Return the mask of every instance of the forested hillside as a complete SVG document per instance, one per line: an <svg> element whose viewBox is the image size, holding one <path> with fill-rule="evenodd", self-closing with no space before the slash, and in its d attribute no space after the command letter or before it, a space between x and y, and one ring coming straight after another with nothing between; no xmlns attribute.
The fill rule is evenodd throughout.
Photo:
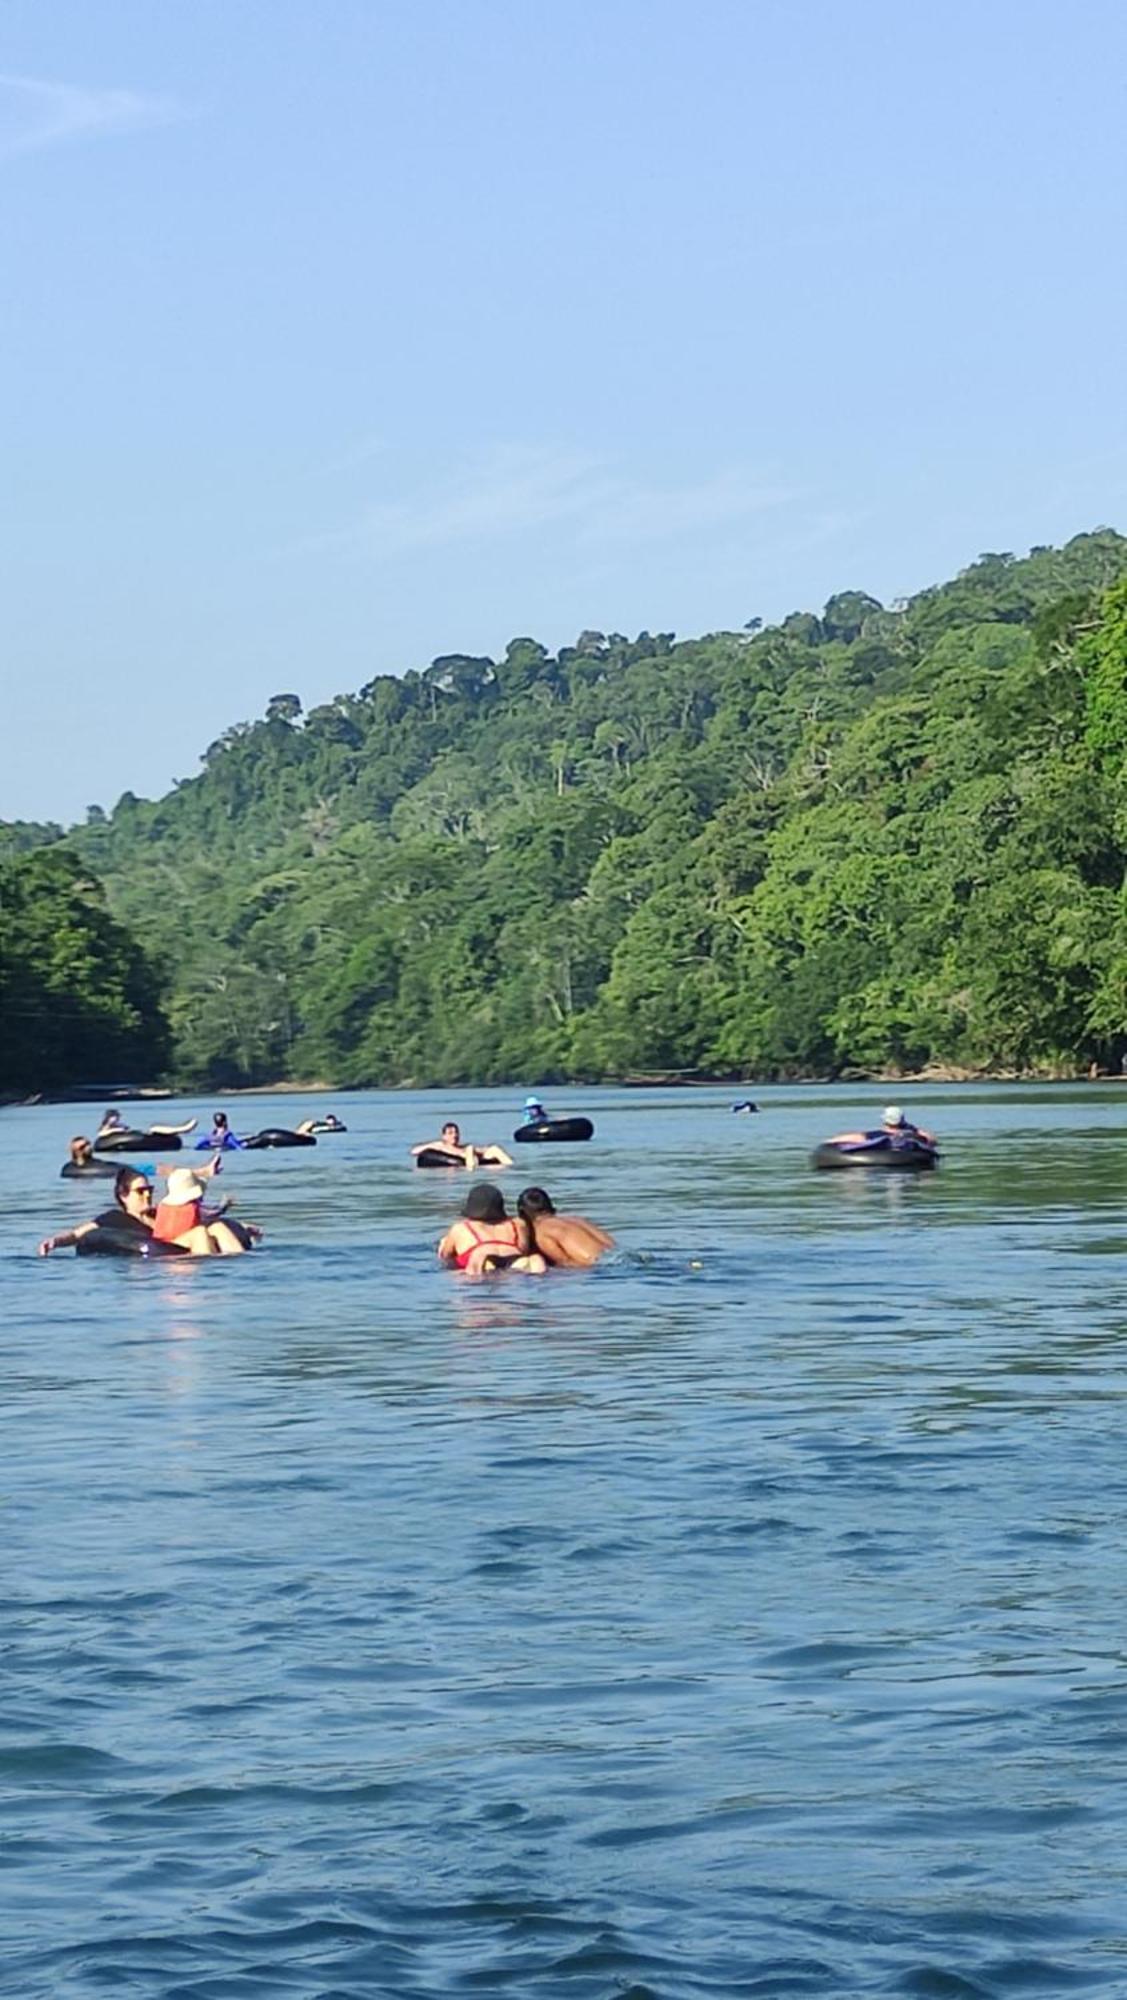
<svg viewBox="0 0 1127 2000"><path fill-rule="evenodd" d="M133 937L106 909L102 888L77 855L60 846L30 839L0 844L0 1096L53 1091L80 1080L137 1081L162 1070L169 1058L169 1034L162 1008L158 976Z"/></svg>
<svg viewBox="0 0 1127 2000"><path fill-rule="evenodd" d="M455 655L309 711L281 693L260 722L235 725L205 752L203 772L154 804L130 796L66 837L64 847L105 882L110 907L168 972L174 1073L185 1082L254 1082L298 1074L357 1084L589 1078L647 1070L793 1074L931 1064L1049 1072L1118 1061L1127 1047L1127 792L1127 540L1103 530L1027 556L984 555L956 579L891 610L855 590L777 625L687 641L586 632L558 654L518 637L499 660Z"/></svg>

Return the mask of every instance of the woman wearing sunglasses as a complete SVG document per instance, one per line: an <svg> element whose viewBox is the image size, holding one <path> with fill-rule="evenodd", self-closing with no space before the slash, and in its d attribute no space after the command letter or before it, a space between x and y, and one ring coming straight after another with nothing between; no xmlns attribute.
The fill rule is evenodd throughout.
<svg viewBox="0 0 1127 2000"><path fill-rule="evenodd" d="M154 1255L190 1255L175 1244L160 1244L153 1240L152 1231L154 1215L152 1182L145 1173L134 1167L123 1167L117 1174L114 1184L114 1205L91 1220L67 1231L46 1238L38 1245L38 1254L45 1257L55 1250L73 1246L79 1254Z"/></svg>
<svg viewBox="0 0 1127 2000"><path fill-rule="evenodd" d="M114 1182L114 1206L76 1228L46 1238L38 1245L38 1254L45 1257L55 1250L73 1246L78 1255L148 1256L152 1257L233 1254L249 1249L262 1233L255 1224L211 1219L208 1226L192 1229L186 1241L166 1240L153 1232L156 1219L153 1182L149 1176L135 1167L122 1167ZM214 1171L214 1165L199 1169L199 1182L191 1175L184 1176L202 1189L200 1183Z"/></svg>

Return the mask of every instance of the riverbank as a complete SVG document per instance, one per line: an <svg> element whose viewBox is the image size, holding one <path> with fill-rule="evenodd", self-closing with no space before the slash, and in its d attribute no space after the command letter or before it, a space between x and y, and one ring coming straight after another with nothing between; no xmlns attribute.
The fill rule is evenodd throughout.
<svg viewBox="0 0 1127 2000"><path fill-rule="evenodd" d="M1127 1083L1127 1074L1101 1071L1094 1075L1086 1069L1030 1070L975 1070L953 1066L930 1065L918 1070L846 1070L835 1076L759 1075L736 1076L663 1071L634 1072L618 1078L584 1078L548 1083L523 1077L500 1085L469 1080L451 1084L420 1085L414 1078L381 1085L345 1085L324 1079L283 1079L268 1083L241 1086L201 1084L123 1087L93 1092L90 1086L76 1086L73 1094L62 1092L0 1099L0 1106L129 1102L158 1102L174 1098L222 1101L246 1098L352 1094L368 1088L403 1094L427 1087L454 1092L492 1088L521 1089L535 1085L543 1090L624 1089L747 1089L783 1086L810 1088L871 1086L890 1091L924 1085L980 1084Z"/></svg>

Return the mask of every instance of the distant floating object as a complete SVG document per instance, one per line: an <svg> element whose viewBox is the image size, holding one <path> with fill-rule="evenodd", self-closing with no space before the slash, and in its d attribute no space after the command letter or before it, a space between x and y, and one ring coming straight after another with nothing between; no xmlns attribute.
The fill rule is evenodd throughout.
<svg viewBox="0 0 1127 2000"><path fill-rule="evenodd" d="M758 1111L758 1105L754 1102L750 1100L745 1100L740 1102L733 1104L731 1108L734 1113L754 1113Z"/></svg>

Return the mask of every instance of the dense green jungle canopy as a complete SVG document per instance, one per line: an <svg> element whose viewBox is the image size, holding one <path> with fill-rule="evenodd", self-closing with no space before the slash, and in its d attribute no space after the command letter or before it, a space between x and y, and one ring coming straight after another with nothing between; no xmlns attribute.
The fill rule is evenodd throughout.
<svg viewBox="0 0 1127 2000"><path fill-rule="evenodd" d="M690 641L586 633L558 654L518 637L499 661L456 654L309 711L283 693L257 723L235 725L205 752L203 772L154 804L129 795L57 842L57 828L9 827L0 838L4 920L20 1008L45 1038L36 1083L56 1060L55 1042L100 1014L119 1038L148 1022L147 1072L165 1063L160 1014L138 955L82 881L104 881L109 908L163 973L173 1037L170 1072L183 1083L254 1083L298 1074L350 1085L591 1078L646 1071L789 1075L928 1066L1057 1073L1099 1062L1117 1067L1127 1048L1127 540L1106 529L1020 559L996 553L893 610L857 590L840 593L821 612ZM127 1061L121 1056L82 1054L78 1067L104 1072Z"/></svg>
<svg viewBox="0 0 1127 2000"><path fill-rule="evenodd" d="M133 1080L162 1069L169 1059L170 1039L162 1008L159 978L130 931L108 913L102 887L78 855L58 845L0 837L0 1094L61 1089L79 1079ZM4 827L2 836L23 831Z"/></svg>

